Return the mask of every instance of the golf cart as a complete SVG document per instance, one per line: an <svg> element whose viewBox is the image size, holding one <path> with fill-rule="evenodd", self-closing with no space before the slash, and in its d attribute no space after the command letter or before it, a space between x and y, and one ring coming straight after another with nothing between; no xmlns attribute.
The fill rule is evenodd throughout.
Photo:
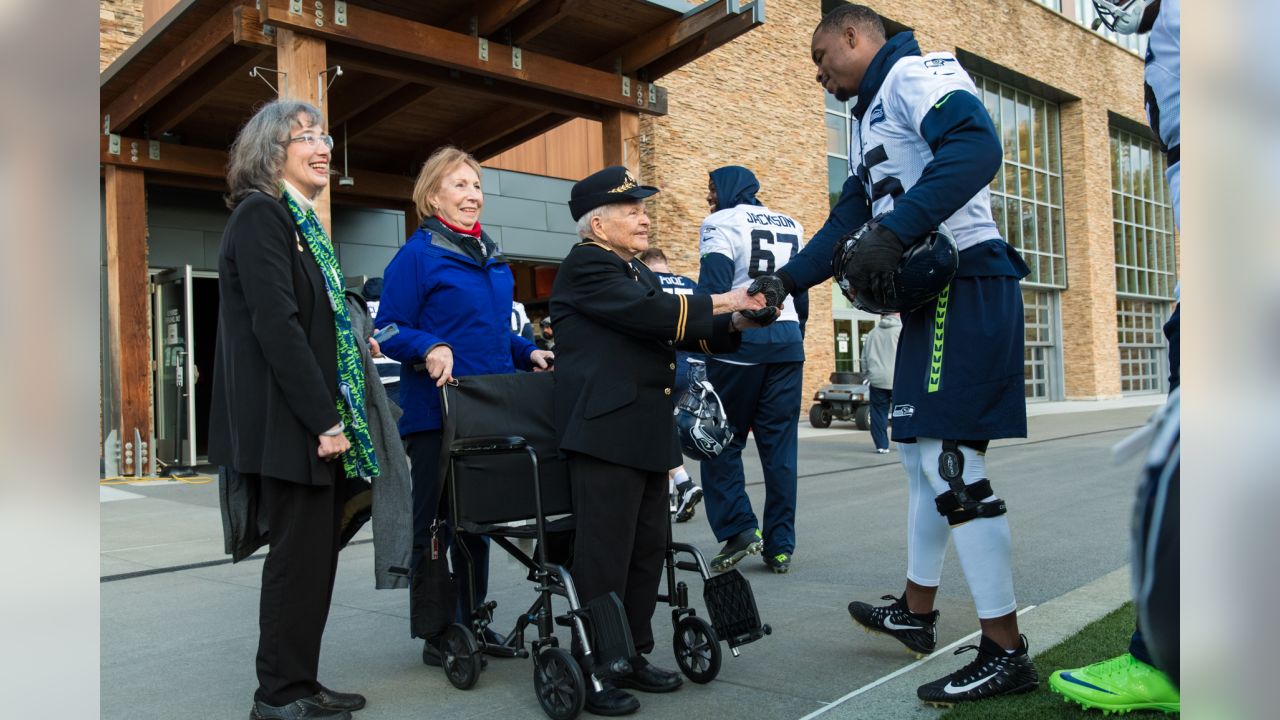
<svg viewBox="0 0 1280 720"><path fill-rule="evenodd" d="M870 425L870 386L861 373L847 372L833 372L830 376L830 383L817 391L814 398L815 404L810 408L809 417L811 425L816 428L828 428L834 418L844 421L853 420L858 430L868 430Z"/></svg>

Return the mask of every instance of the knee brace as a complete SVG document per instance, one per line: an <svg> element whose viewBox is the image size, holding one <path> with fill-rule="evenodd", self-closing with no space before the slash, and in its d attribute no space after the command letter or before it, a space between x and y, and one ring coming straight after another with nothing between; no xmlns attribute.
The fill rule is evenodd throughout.
<svg viewBox="0 0 1280 720"><path fill-rule="evenodd" d="M942 451L939 456L939 476L951 487L948 491L936 497L935 502L938 511L953 528L976 518L997 517L1008 512L1003 498L993 502L983 502L994 494L988 479L984 478L967 485L963 479L964 457L960 450L960 440L942 440ZM981 452L985 451L987 442L965 442L965 444Z"/></svg>

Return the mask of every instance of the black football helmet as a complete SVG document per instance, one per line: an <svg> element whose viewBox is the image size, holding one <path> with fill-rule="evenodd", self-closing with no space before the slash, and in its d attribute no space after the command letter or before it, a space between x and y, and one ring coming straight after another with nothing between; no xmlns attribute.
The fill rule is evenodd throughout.
<svg viewBox="0 0 1280 720"><path fill-rule="evenodd" d="M719 455L733 437L733 430L729 425L721 402L710 382L706 378L705 363L699 360L689 359L689 388L678 398L674 412L677 431L683 453L693 460L708 460Z"/></svg>
<svg viewBox="0 0 1280 720"><path fill-rule="evenodd" d="M836 245L833 257L833 276L845 297L856 307L868 313L879 314L910 312L933 300L948 286L954 277L959 265L959 252L952 234L942 225L905 251L894 274L894 292L892 297L879 297L868 290L851 287L846 269L857 260L858 241L883 218L882 213L841 239Z"/></svg>

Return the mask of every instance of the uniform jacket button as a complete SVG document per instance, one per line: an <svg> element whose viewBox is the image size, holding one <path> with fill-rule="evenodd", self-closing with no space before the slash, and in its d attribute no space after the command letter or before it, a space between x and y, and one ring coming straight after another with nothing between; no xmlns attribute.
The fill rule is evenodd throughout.
<svg viewBox="0 0 1280 720"><path fill-rule="evenodd" d="M672 388L664 388L664 395L670 396L672 392Z"/></svg>
<svg viewBox="0 0 1280 720"><path fill-rule="evenodd" d="M676 364L674 363L670 363L669 365L669 369L674 370L676 369Z"/></svg>

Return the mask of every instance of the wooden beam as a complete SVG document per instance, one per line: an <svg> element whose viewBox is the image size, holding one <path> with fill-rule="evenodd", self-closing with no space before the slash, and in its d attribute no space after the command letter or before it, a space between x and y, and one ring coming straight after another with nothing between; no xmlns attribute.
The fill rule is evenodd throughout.
<svg viewBox="0 0 1280 720"><path fill-rule="evenodd" d="M343 82L335 91L329 114L330 127L336 127L391 95L405 88L409 83L398 79L375 76L369 79L354 83ZM344 67L344 72L351 69Z"/></svg>
<svg viewBox="0 0 1280 720"><path fill-rule="evenodd" d="M122 442L132 442L136 430L144 439L152 436L150 399L151 387L151 344L146 320L150 312L147 267L147 229L144 173L139 169L108 166L105 175L105 184L108 353L112 359L110 385L115 401L112 422ZM143 475L143 465L128 460L122 453L121 472L125 475ZM133 458L140 458L137 447Z"/></svg>
<svg viewBox="0 0 1280 720"><path fill-rule="evenodd" d="M435 91L435 88L414 84L407 84L350 118L344 120L345 128L341 135L335 136L348 142L352 141ZM338 132L337 126L332 126L332 132Z"/></svg>
<svg viewBox="0 0 1280 720"><path fill-rule="evenodd" d="M102 135L100 143L100 163L105 167L145 171L148 177L178 176L218 181L216 188L225 191L227 153L221 150L159 142L155 143L156 159L151 157L150 141L126 137L121 139L121 153L115 156L109 152L109 138ZM331 188L336 195L362 197L386 200L389 207L394 207L410 198L414 179L410 177L358 169L353 169L349 172L356 181L355 186L345 187L331 183ZM214 187L208 182L200 182L201 187ZM136 160L132 151L137 147Z"/></svg>
<svg viewBox="0 0 1280 720"><path fill-rule="evenodd" d="M614 70L616 61L620 60L622 73L633 73L644 68L656 60L695 39L718 24L737 16L731 10L731 3L727 0L705 6L693 14L675 18L627 44L615 52L609 52L592 65L605 70Z"/></svg>
<svg viewBox="0 0 1280 720"><path fill-rule="evenodd" d="M599 103L603 105L660 115L666 113L665 93L654 93L650 104L648 94L637 94L637 83L631 81L628 93L623 95L624 79L615 74L532 52L522 52L520 69L512 66L512 47L487 40L487 59L481 59L478 38L352 5L348 5L346 26L328 22L317 28L310 6L304 4L304 14L289 13L289 0L264 0L267 22L283 30L291 29L338 43L379 50L401 57L474 73L487 77L512 81L556 94Z"/></svg>
<svg viewBox="0 0 1280 720"><path fill-rule="evenodd" d="M520 128L520 132L513 132L498 137L482 145L477 146L473 154L479 161L484 162L529 140L531 135L535 137L543 134L573 119L568 116L550 113L540 117L531 123Z"/></svg>
<svg viewBox="0 0 1280 720"><path fill-rule="evenodd" d="M111 132L122 132L151 107L233 42L232 5L227 5L211 17L183 43L170 52L133 86L110 102L103 110L103 116L109 116Z"/></svg>
<svg viewBox="0 0 1280 720"><path fill-rule="evenodd" d="M145 114L149 135L156 137L172 130L179 124L203 107L208 100L220 93L229 82L246 76L254 66L265 64L269 51L254 47L233 46L224 50L218 57L196 73L180 87L166 97Z"/></svg>
<svg viewBox="0 0 1280 720"><path fill-rule="evenodd" d="M574 9L582 4L580 0L544 0L543 2L511 23L508 29L512 44L518 46L526 44L552 27L571 13Z"/></svg>
<svg viewBox="0 0 1280 720"><path fill-rule="evenodd" d="M328 79L322 72L327 68L326 41L320 37L298 33L288 28L279 28L276 32L276 65L280 72L279 97L283 100L297 100L307 102L319 109L321 114L320 126L327 127L327 96L321 96ZM314 211L328 235L333 238L330 202L331 183L326 185L314 199ZM329 161L332 168L332 153Z"/></svg>
<svg viewBox="0 0 1280 720"><path fill-rule="evenodd" d="M330 61L345 68L410 82L454 89L526 107L599 120L601 108L599 104L528 87L512 81L505 81L450 69L420 61L414 61L359 48L347 47L331 47ZM663 96L665 102L665 89L661 89Z"/></svg>
<svg viewBox="0 0 1280 720"><path fill-rule="evenodd" d="M482 37L489 37L543 0L478 0L474 5L473 12L465 13L452 21L446 27L451 30L468 34L473 31L471 22L475 21L475 33Z"/></svg>
<svg viewBox="0 0 1280 720"><path fill-rule="evenodd" d="M610 110L605 112L602 122L603 160L605 166L622 165L638 176L639 160L638 138L639 134L639 116L636 112Z"/></svg>
<svg viewBox="0 0 1280 720"><path fill-rule="evenodd" d="M261 15L255 7L243 6L236 6L233 11L233 42L238 45L254 46L264 49L275 49L275 39L273 35L268 35L263 27Z"/></svg>
<svg viewBox="0 0 1280 720"><path fill-rule="evenodd" d="M514 116L506 113L496 114L489 113L482 116L470 118L445 136L444 140L472 153L497 139L520 130L551 114L547 112L532 112Z"/></svg>
<svg viewBox="0 0 1280 720"><path fill-rule="evenodd" d="M645 68L647 77L651 80L656 80L677 69L715 50L763 23L763 14L756 1L737 14L721 19L694 41L685 43L649 63Z"/></svg>

